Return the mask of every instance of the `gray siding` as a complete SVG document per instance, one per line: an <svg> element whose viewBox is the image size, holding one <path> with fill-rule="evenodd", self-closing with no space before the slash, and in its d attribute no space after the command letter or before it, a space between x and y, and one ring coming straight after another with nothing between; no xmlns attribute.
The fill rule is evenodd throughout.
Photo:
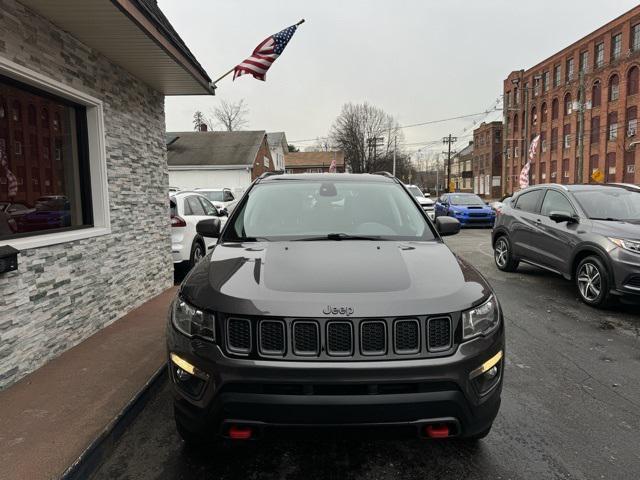
<svg viewBox="0 0 640 480"><path fill-rule="evenodd" d="M166 160L164 110L164 97L76 39L13 0L0 0L0 55L100 99L104 104L108 183L112 234L104 236L25 251L19 256L19 271L0 275L0 389L7 386L172 285L173 275L168 208L168 174Z"/></svg>

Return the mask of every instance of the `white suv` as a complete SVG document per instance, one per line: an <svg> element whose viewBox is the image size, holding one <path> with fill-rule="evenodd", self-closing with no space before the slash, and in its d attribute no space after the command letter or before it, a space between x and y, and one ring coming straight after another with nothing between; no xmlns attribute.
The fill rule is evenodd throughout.
<svg viewBox="0 0 640 480"><path fill-rule="evenodd" d="M430 219L433 220L435 219L434 201L424 195L420 188L415 185L405 185L409 192L414 196Z"/></svg>
<svg viewBox="0 0 640 480"><path fill-rule="evenodd" d="M222 226L226 221L226 215L222 215L208 199L199 193L182 191L170 196L172 247L172 255L174 264L186 263L190 269L206 255L208 248L215 243L216 239L202 237L196 231L196 226L199 221L213 217L219 217Z"/></svg>

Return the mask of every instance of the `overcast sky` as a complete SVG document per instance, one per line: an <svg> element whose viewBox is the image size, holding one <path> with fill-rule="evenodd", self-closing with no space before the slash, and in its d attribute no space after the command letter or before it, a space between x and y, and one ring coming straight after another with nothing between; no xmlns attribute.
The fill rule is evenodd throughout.
<svg viewBox="0 0 640 480"><path fill-rule="evenodd" d="M159 5L213 80L247 57L260 41L305 17L306 21L298 30L282 55L271 67L264 83L246 75L233 82L230 75L219 83L216 96L168 97L166 104L167 129L171 131L191 130L193 113L198 109L208 114L221 99L232 101L245 99L250 109L249 129L285 132L290 143L326 135L345 102L369 102L394 115L403 125L480 112L494 106L502 91L502 80L513 70L530 67L635 6L637 2L629 0L541 0L525 2L500 0L158 0ZM416 151L422 143L437 139L451 132L467 143L475 118L404 129L407 150ZM502 118L498 112L489 119ZM298 142L301 147L311 144Z"/></svg>

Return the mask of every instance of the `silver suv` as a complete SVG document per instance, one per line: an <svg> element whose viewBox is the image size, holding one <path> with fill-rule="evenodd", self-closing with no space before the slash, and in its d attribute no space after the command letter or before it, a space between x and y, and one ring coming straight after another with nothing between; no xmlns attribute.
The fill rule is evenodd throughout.
<svg viewBox="0 0 640 480"><path fill-rule="evenodd" d="M579 296L584 303L594 306L604 306L612 296L624 296L626 300L640 301L640 188L622 184L580 185L564 185L546 184L533 186L518 192L503 208L497 217L492 237L495 263L501 271L515 271L520 261L555 272L576 283Z"/></svg>

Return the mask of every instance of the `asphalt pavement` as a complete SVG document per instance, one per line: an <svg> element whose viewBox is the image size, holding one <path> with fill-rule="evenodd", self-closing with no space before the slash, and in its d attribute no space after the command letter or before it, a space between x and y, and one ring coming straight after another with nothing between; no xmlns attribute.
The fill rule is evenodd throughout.
<svg viewBox="0 0 640 480"><path fill-rule="evenodd" d="M452 440L434 441L379 439L343 439L275 440L239 448L209 449L197 452L186 451L174 428L168 385L147 406L121 439L114 452L95 475L95 479L305 479L595 479L634 480L640 477L640 309L636 306L617 305L606 310L595 310L580 303L572 284L553 274L523 264L516 273L502 273L494 266L490 244L490 230L467 230L446 240L449 246L486 276L498 295L506 317L507 345L506 367L501 409L490 436L474 445Z"/></svg>

